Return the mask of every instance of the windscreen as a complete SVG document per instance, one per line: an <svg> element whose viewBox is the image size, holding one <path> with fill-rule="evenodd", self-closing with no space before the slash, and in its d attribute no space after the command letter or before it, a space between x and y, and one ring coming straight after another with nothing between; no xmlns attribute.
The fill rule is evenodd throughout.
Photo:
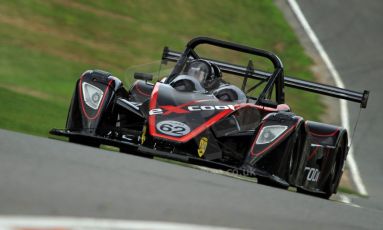
<svg viewBox="0 0 383 230"><path fill-rule="evenodd" d="M132 66L126 69L124 75L121 80L127 85L131 84L135 81L134 76L135 73L142 73L151 74L153 77L152 83L159 81L164 81L169 75L174 67L175 63L173 62L157 61L153 61L155 62L149 62L145 64Z"/></svg>

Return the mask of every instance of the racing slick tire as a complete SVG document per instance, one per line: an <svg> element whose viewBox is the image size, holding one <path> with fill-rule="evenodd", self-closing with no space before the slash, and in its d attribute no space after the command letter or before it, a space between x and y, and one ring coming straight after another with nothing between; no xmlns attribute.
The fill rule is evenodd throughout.
<svg viewBox="0 0 383 230"><path fill-rule="evenodd" d="M120 149L119 152L128 154L132 155L146 158L153 159L153 156L152 155L147 153L139 152L137 150L130 147L121 146L119 149Z"/></svg>
<svg viewBox="0 0 383 230"><path fill-rule="evenodd" d="M342 174L343 165L345 160L346 154L346 147L345 138L342 138L342 139L338 145L337 148L336 154L336 158L331 168L330 175L327 181L326 182L324 189L324 194L318 194L318 198L319 197L326 199L329 199L333 193L336 193Z"/></svg>
<svg viewBox="0 0 383 230"><path fill-rule="evenodd" d="M340 180L342 176L342 172L347 152L347 142L346 138L342 138L338 145L336 149L336 158L331 166L330 173L329 177L325 183L322 193L318 193L307 191L303 189L299 188L297 188L297 192L304 194L310 195L325 199L329 199L332 195L332 194L336 193Z"/></svg>
<svg viewBox="0 0 383 230"><path fill-rule="evenodd" d="M95 142L96 141L82 139L77 137L69 137L69 142L79 144L88 146L93 147L99 148L100 146L100 144Z"/></svg>
<svg viewBox="0 0 383 230"><path fill-rule="evenodd" d="M295 186L296 180L297 171L299 166L302 150L304 146L305 139L304 134L304 130L300 126L295 132L292 137L294 139L290 143L286 143L286 146L290 149L289 153L287 155L287 159L284 164L281 168L281 178L285 180L290 186ZM273 181L273 180L266 178L260 177L258 179L258 183L283 189L288 189L289 186L284 185ZM288 146L293 146L289 148Z"/></svg>
<svg viewBox="0 0 383 230"><path fill-rule="evenodd" d="M288 189L289 186L284 185L274 181L271 179L264 177L258 177L257 179L257 183L260 184L273 187L283 189Z"/></svg>
<svg viewBox="0 0 383 230"><path fill-rule="evenodd" d="M287 166L287 173L286 177L287 181L290 185L295 186L296 182L296 179L298 170L301 160L303 149L305 145L306 138L305 133L303 126L301 126L296 130L295 135L295 139L293 147L291 152L290 153L289 160Z"/></svg>

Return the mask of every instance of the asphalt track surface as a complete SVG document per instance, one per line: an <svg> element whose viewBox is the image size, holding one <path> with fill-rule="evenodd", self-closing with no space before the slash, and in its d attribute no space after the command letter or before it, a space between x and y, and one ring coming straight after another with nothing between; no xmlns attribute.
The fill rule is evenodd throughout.
<svg viewBox="0 0 383 230"><path fill-rule="evenodd" d="M369 194L369 199L356 199L352 201L362 206L383 210L383 143L382 139L383 121L382 110L383 88L383 0L369 0L365 1L355 0L335 0L317 1L297 0L307 19L339 73L347 88L358 90L366 89L371 91L367 109L362 112L353 143L355 157L360 170L363 181ZM351 128L358 117L359 108L354 103L349 103Z"/></svg>
<svg viewBox="0 0 383 230"><path fill-rule="evenodd" d="M164 221L263 229L383 229L382 175L381 132L383 127L379 113L382 96L382 29L382 4L378 1L344 1L345 6L333 1L299 1L304 13L336 66L347 86L357 89L368 89L372 91L368 109L363 113L354 143L356 157L370 196L370 199L355 199L363 207L355 207L339 202L325 200L261 185L207 172L168 163L73 144L69 143L0 130L0 215L29 215L68 216L123 219ZM357 108L352 108L351 114L354 121Z"/></svg>
<svg viewBox="0 0 383 230"><path fill-rule="evenodd" d="M67 216L143 220L179 222L197 224L248 228L271 229L302 229L381 229L383 212L375 210L355 207L339 202L325 200L228 177L165 162L137 157L60 141L0 130L0 215L30 215Z"/></svg>

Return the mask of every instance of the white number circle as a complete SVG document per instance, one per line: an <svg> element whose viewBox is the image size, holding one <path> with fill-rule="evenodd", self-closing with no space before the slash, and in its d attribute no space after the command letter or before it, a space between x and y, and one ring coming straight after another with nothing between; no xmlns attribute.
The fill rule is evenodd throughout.
<svg viewBox="0 0 383 230"><path fill-rule="evenodd" d="M157 123L156 127L159 132L160 130L160 132L170 136L183 136L189 133L190 131L190 127L183 123L176 121L169 120L165 120L158 123Z"/></svg>

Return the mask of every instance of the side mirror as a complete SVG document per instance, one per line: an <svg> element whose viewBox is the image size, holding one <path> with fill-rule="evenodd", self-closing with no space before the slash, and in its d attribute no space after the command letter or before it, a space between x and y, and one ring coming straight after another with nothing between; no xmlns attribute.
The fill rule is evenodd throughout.
<svg viewBox="0 0 383 230"><path fill-rule="evenodd" d="M153 75L151 74L144 73L140 73L136 72L135 74L134 72L134 78L138 80L151 81L152 81L153 77Z"/></svg>

